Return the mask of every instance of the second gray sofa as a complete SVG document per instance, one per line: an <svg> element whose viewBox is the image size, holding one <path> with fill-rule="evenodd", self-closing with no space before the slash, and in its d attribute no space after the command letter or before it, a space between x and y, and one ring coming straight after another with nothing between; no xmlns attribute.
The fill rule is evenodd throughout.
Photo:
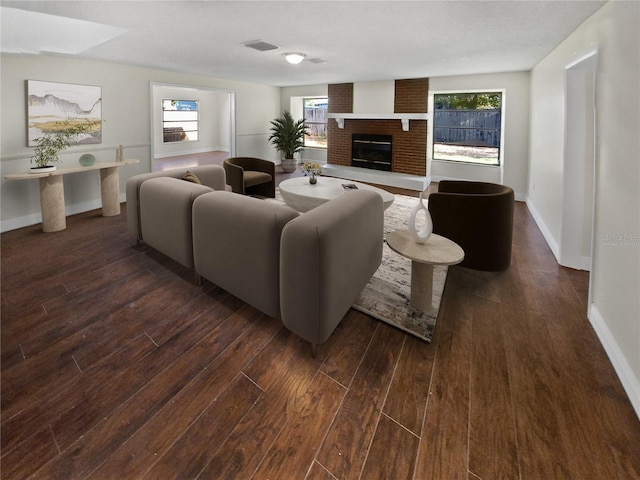
<svg viewBox="0 0 640 480"><path fill-rule="evenodd" d="M196 273L216 284L270 316L280 317L287 328L312 344L315 355L317 345L326 341L349 309L381 263L383 243L383 203L380 194L365 190L353 190L306 213L300 214L287 206L227 192L213 192L198 196L193 202L193 248Z"/></svg>

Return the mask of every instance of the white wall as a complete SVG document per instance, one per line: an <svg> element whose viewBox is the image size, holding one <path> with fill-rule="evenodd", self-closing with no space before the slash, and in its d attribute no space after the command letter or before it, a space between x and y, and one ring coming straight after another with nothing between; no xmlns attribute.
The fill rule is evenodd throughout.
<svg viewBox="0 0 640 480"><path fill-rule="evenodd" d="M428 161L431 165L430 173L433 180L452 179L483 181L504 184L514 189L517 199L526 199L529 149L529 72L523 72L494 74L439 77L430 77L429 82L429 94L432 98L433 92L454 91L504 90L504 100L503 163L501 167L463 164L432 160L431 140L428 144Z"/></svg>
<svg viewBox="0 0 640 480"><path fill-rule="evenodd" d="M529 192L528 205L551 243L561 244L563 191L563 160L565 128L564 96L565 68L597 49L598 61L596 81L596 130L595 219L594 248L590 292L589 317L611 360L636 410L640 414L640 281L640 128L640 2L611 1L599 10L533 69L531 76L531 122Z"/></svg>
<svg viewBox="0 0 640 480"><path fill-rule="evenodd" d="M103 144L71 148L59 157L67 164L74 164L82 153L92 152L99 161L115 160L115 148L123 144L125 157L141 159L140 165L119 168L121 197L124 202L124 188L126 180L130 175L151 171L150 144L150 82L232 90L236 92L236 155L257 156L275 161L277 152L268 144L269 121L280 113L280 89L276 87L108 63L87 61L55 56L25 56L1 55L1 89L0 166L3 175L28 170L33 149L26 146L26 79L102 86L103 138ZM40 222L39 188L36 180L14 181L7 182L3 179L0 185L1 227L2 231ZM97 171L64 176L67 215L100 207L100 191Z"/></svg>
<svg viewBox="0 0 640 480"><path fill-rule="evenodd" d="M230 119L230 109L229 93L205 89L184 88L166 85L152 85L152 91L153 103L152 108L154 128L154 158L161 158L170 156L213 151L229 151L230 147L229 129ZM186 100L198 101L198 109L199 137L197 141L191 141L164 143L162 133L162 103L163 99Z"/></svg>

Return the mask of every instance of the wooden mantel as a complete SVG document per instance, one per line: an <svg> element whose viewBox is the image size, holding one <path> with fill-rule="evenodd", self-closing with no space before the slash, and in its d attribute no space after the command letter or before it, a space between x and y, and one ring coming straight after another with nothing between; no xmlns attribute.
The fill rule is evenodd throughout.
<svg viewBox="0 0 640 480"><path fill-rule="evenodd" d="M402 131L409 131L409 120L429 120L429 113L402 113L374 114L352 113L328 113L326 117L335 119L339 128L344 129L344 119L371 120L400 120L402 124Z"/></svg>

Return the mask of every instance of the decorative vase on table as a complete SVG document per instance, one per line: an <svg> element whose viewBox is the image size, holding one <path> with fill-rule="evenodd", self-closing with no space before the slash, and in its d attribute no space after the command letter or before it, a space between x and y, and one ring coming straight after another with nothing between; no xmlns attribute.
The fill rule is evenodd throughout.
<svg viewBox="0 0 640 480"><path fill-rule="evenodd" d="M312 173L309 177L309 183L312 184L312 185L317 183L317 179L316 175Z"/></svg>
<svg viewBox="0 0 640 480"><path fill-rule="evenodd" d="M80 156L79 161L79 163L83 166L92 166L95 162L95 156L87 153Z"/></svg>
<svg viewBox="0 0 640 480"><path fill-rule="evenodd" d="M421 191L419 198L419 203L412 209L408 223L408 229L411 237L415 242L423 244L427 242L432 233L433 227L432 219L428 210L424 204L422 196L423 194ZM424 210L425 218L424 224L419 230L416 224L417 216L421 210Z"/></svg>

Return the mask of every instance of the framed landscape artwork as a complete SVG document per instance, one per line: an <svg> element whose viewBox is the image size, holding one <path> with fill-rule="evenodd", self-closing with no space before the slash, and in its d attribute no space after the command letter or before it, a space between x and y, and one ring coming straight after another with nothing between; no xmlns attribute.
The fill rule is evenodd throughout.
<svg viewBox="0 0 640 480"><path fill-rule="evenodd" d="M34 139L46 133L51 133L61 130L63 126L83 122L90 122L91 126L88 132L81 134L78 139L77 144L98 144L102 142L101 87L31 80L27 80L27 127L28 131L27 140L27 146L36 146Z"/></svg>

